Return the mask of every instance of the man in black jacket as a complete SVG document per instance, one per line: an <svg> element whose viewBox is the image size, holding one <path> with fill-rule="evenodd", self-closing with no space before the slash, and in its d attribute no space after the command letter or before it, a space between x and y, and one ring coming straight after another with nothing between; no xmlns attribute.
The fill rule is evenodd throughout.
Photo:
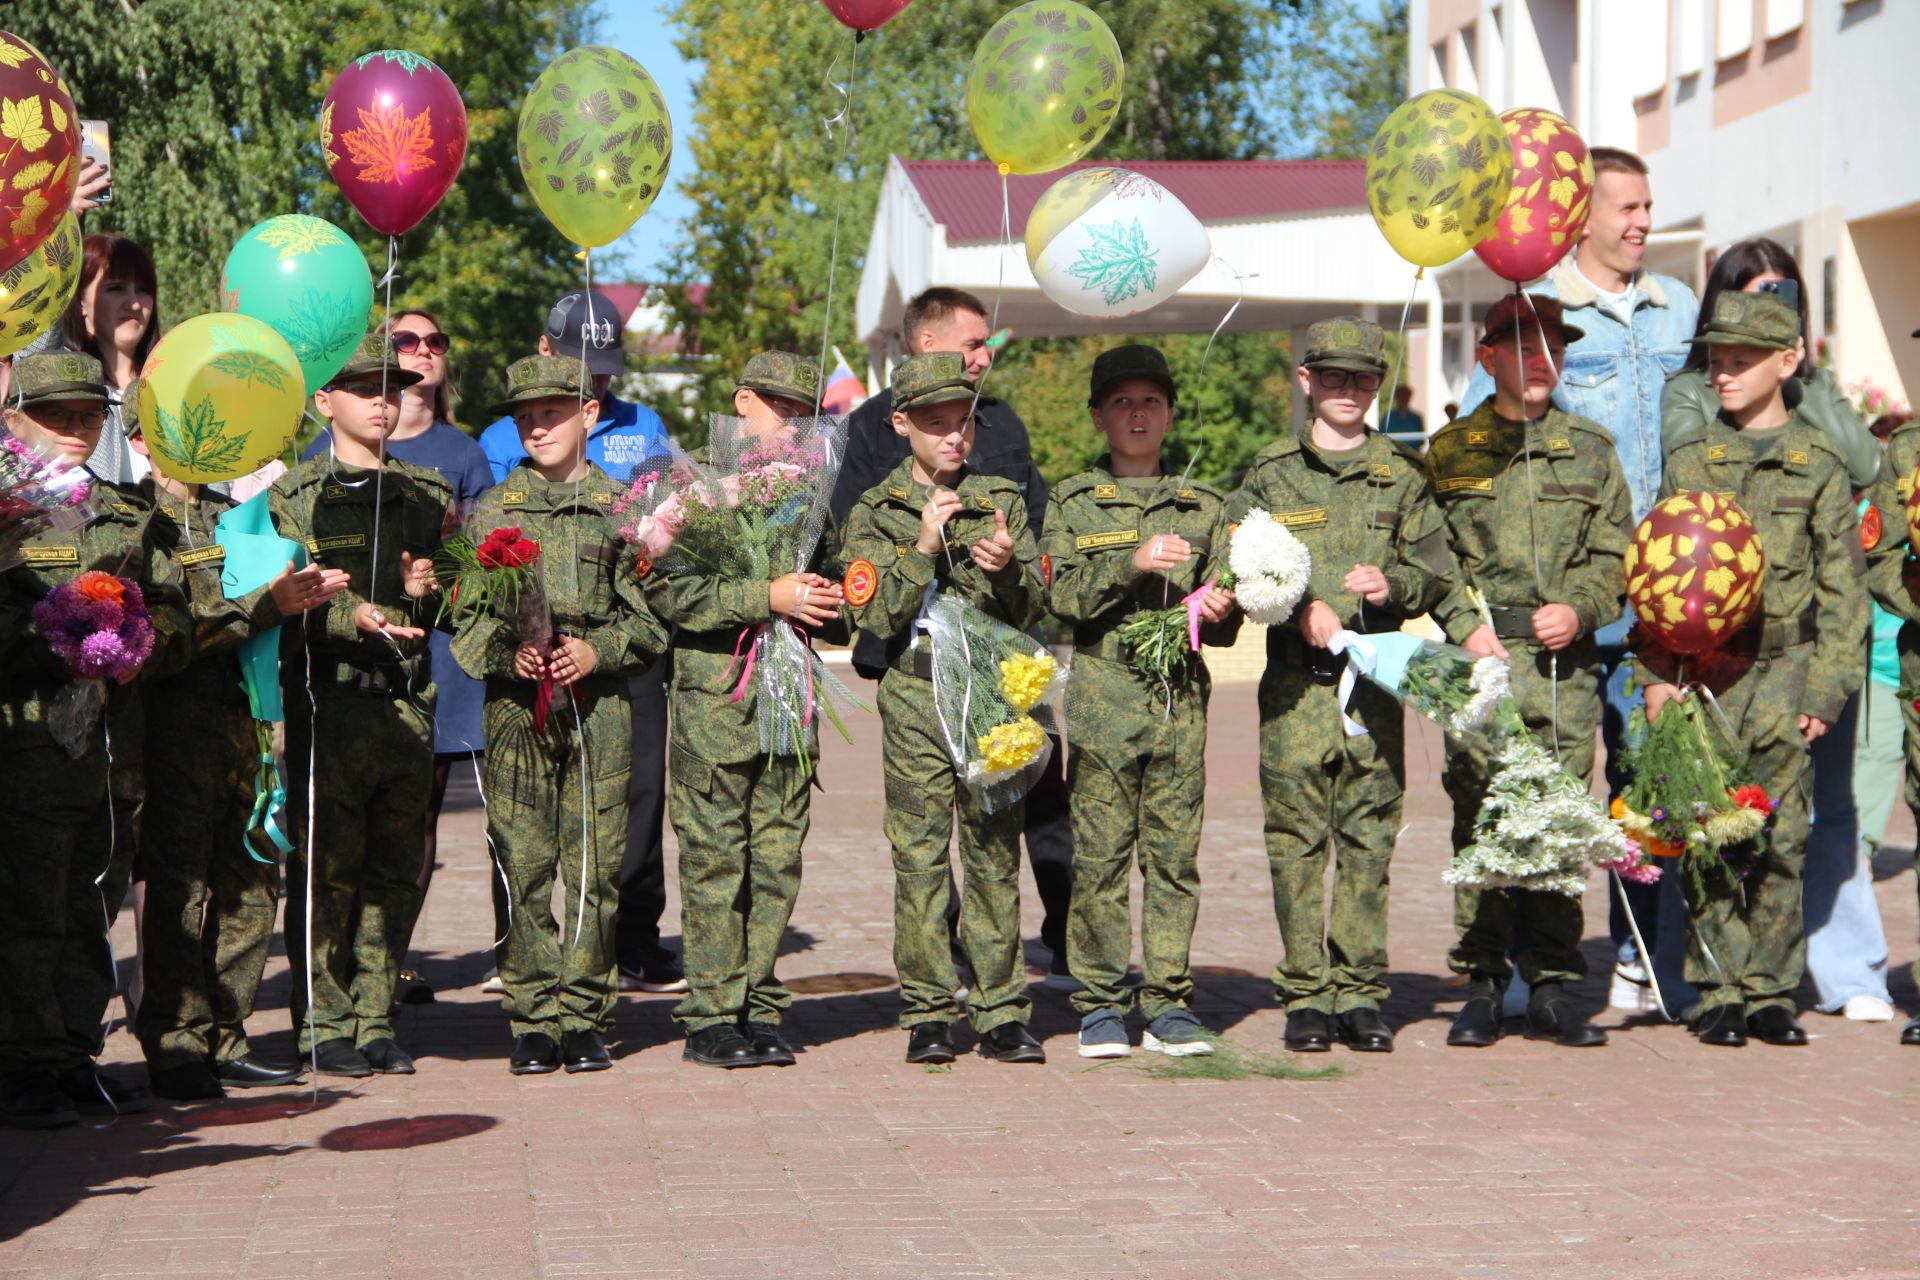
<svg viewBox="0 0 1920 1280"><path fill-rule="evenodd" d="M1027 797L1025 834L1028 855L1043 907L1042 940L1052 954L1048 989L1073 990L1066 958L1066 919L1072 879L1072 841L1062 754L1057 743L1050 764ZM976 295L955 288L933 287L909 300L902 325L908 353L957 352L964 358L968 378L978 384L992 364L986 307ZM855 409L848 422L847 450L830 504L834 520L841 524L863 494L887 477L910 452L908 441L893 430L891 393L884 390ZM1021 487L1034 535L1041 535L1048 499L1047 483L1034 465L1028 431L1019 416L1003 401L983 394L975 406L976 440L968 465L982 473L1006 478ZM855 636L852 664L864 678L878 679L887 667L883 640L862 633ZM950 893L949 926L957 922L959 894Z"/></svg>

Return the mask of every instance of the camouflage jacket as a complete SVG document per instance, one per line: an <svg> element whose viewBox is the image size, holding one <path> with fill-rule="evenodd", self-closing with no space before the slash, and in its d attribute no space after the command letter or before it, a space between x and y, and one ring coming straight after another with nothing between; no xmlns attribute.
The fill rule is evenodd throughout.
<svg viewBox="0 0 1920 1280"><path fill-rule="evenodd" d="M417 558L430 556L440 547L453 491L439 472L389 458L384 473L335 464L327 452L299 462L273 485L269 500L274 523L283 536L306 543L310 556L324 568L346 570L351 582L326 605L306 615L305 642L318 655L356 663L383 665L393 662L393 648L383 635L361 635L353 621L357 607L372 600L393 620L428 626L439 607L437 595L414 600L403 593L401 552ZM297 653L303 643L299 626L282 631L287 653ZM397 641L402 653L413 657L425 651L425 640ZM376 489L381 501L378 524L379 565L373 566Z"/></svg>
<svg viewBox="0 0 1920 1280"><path fill-rule="evenodd" d="M1624 558L1632 527L1632 502L1611 437L1590 421L1552 407L1543 417L1523 424L1499 418L1491 400L1434 435L1426 460L1429 483L1446 520L1447 536L1463 585L1476 588L1496 615L1496 629L1503 639L1532 644L1531 613L1547 602L1569 605L1577 614L1583 636L1621 617L1625 597ZM1480 625L1480 617L1464 591L1451 594L1435 614L1450 639L1462 641Z"/></svg>
<svg viewBox="0 0 1920 1280"><path fill-rule="evenodd" d="M1844 456L1823 432L1795 415L1770 443L1763 443L1716 418L1708 422L1704 434L1682 444L1666 457L1660 497L1691 490L1708 490L1735 501L1754 523L1765 555L1765 576L1758 611L1747 626L1787 630L1811 618L1813 653L1805 687L1798 692L1799 712L1833 724L1864 677L1869 609L1859 525ZM1665 678L1641 663L1644 679Z"/></svg>
<svg viewBox="0 0 1920 1280"><path fill-rule="evenodd" d="M933 593L952 593L1007 624L1023 629L1035 623L1047 608L1046 585L1021 490L1011 481L966 470L953 487L964 503L946 525L946 550L929 557L916 547L922 511L928 502L929 487L913 481L911 458L863 496L849 514L842 541L849 603L859 630L886 639L888 663L897 664L912 641L912 623ZM971 545L994 535L994 510L1003 511L1014 543L1014 559L998 574L987 575L971 558Z"/></svg>
<svg viewBox="0 0 1920 1280"><path fill-rule="evenodd" d="M1897 427L1887 441L1885 460L1877 480L1868 491L1871 507L1864 519L1862 544L1866 552L1868 590L1880 606L1909 623L1920 623L1920 564L1906 515L1913 490L1916 468L1920 468L1920 417Z"/></svg>
<svg viewBox="0 0 1920 1280"><path fill-rule="evenodd" d="M1298 609L1273 632L1297 636L1309 602L1324 601L1349 629L1364 631L1396 630L1404 620L1437 609L1456 587L1454 564L1447 546L1443 518L1433 499L1419 457L1377 432L1369 432L1364 444L1347 455L1329 456L1292 436L1282 436L1264 447L1257 455L1229 509L1236 521L1252 510L1266 510L1307 546L1312 562L1308 589ZM1342 584L1357 564L1376 564L1389 582L1389 600L1381 606L1366 605Z"/></svg>
<svg viewBox="0 0 1920 1280"><path fill-rule="evenodd" d="M1199 482L1180 483L1175 477L1117 478L1101 463L1053 489L1042 542L1042 577L1048 581L1051 612L1072 628L1075 651L1125 663L1127 656L1116 632L1141 612L1178 605L1190 592L1218 578L1225 561L1228 539L1224 501L1219 492ZM1161 534L1178 534L1192 546L1193 558L1163 574L1143 574L1132 560L1139 545ZM1202 624L1203 642L1217 646L1231 645L1242 621L1237 610L1226 622Z"/></svg>
<svg viewBox="0 0 1920 1280"><path fill-rule="evenodd" d="M638 575L639 547L621 540L612 508L626 490L591 463L579 484L549 482L527 465L518 466L481 498L468 518L467 529L477 544L497 528L514 527L541 546L537 566L539 600L523 595L518 601L496 599L486 613L466 617L451 644L454 657L468 674L487 680L514 681L514 652L528 637L521 634L516 611L541 605L555 635L581 638L596 655L593 679L636 675L667 647L667 632L649 606Z"/></svg>
<svg viewBox="0 0 1920 1280"><path fill-rule="evenodd" d="M140 482L141 496L153 505L152 537L180 571L192 619L194 641L193 660L185 671L166 680L158 692L216 699L227 709L246 713L249 705L241 683L236 650L243 641L284 621L266 586L232 599L226 597L222 583L226 549L213 539L216 521L235 504L226 496L203 489L191 503L157 486L150 476Z"/></svg>
<svg viewBox="0 0 1920 1280"><path fill-rule="evenodd" d="M143 682L162 679L183 670L192 656L193 626L179 569L159 546L150 523L152 507L136 488L118 486L94 479L90 504L97 517L75 531L46 530L26 540L19 549L23 561L6 571L0 635L12 634L0 672L0 688L16 696L68 678L65 665L33 630L31 607L56 589L95 569L132 580L141 587L154 632L154 648L139 674Z"/></svg>

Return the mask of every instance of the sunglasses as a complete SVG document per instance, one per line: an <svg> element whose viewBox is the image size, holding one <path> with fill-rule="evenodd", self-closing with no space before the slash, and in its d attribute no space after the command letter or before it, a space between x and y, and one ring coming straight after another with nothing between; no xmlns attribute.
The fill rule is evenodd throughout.
<svg viewBox="0 0 1920 1280"><path fill-rule="evenodd" d="M390 336L391 344L396 351L403 354L411 354L424 345L427 351L436 356L444 356L450 348L450 337L443 332L437 332L430 335L423 335L404 330L395 330Z"/></svg>
<svg viewBox="0 0 1920 1280"><path fill-rule="evenodd" d="M1350 386L1361 392L1375 392L1381 385L1384 379L1382 374L1323 367L1314 370L1315 375L1326 388L1336 391Z"/></svg>
<svg viewBox="0 0 1920 1280"><path fill-rule="evenodd" d="M1798 309L1800 302L1800 287L1796 281L1786 279L1763 282L1757 286L1756 292L1774 294L1789 306Z"/></svg>

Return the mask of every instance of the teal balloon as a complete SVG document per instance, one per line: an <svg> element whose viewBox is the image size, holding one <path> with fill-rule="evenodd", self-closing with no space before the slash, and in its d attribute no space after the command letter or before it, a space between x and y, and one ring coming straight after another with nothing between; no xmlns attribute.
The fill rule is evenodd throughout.
<svg viewBox="0 0 1920 1280"><path fill-rule="evenodd" d="M281 215L267 219L247 231L228 254L222 277L222 309L263 321L289 343L300 363L308 396L322 388L340 370L368 332L373 302L373 279L366 259L351 237L327 220L304 215Z"/></svg>

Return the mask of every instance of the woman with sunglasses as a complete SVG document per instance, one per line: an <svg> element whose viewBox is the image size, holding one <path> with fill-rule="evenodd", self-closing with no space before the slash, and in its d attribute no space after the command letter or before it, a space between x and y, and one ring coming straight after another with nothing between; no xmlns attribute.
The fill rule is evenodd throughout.
<svg viewBox="0 0 1920 1280"><path fill-rule="evenodd" d="M1855 694L1832 729L1812 745L1814 807L1806 847L1802 889L1807 969L1815 982L1818 1010L1857 1021L1888 1022L1893 1015L1886 979L1888 948L1874 893L1871 864L1862 852L1852 776L1860 696ZM1785 389L1786 405L1826 434L1845 459L1854 490L1870 487L1879 472L1884 451L1854 410L1831 371L1804 357ZM1756 238L1734 244L1716 260L1703 293L1699 328L1704 331L1718 295L1725 290L1774 293L1799 312L1802 334L1809 333L1807 299L1799 267L1791 253L1772 239ZM1663 442L1669 455L1677 445L1701 434L1720 408L1706 373L1708 344L1696 342L1685 367L1668 381L1661 401Z"/></svg>
<svg viewBox="0 0 1920 1280"><path fill-rule="evenodd" d="M388 454L403 461L438 471L452 487L457 510L463 514L492 486L492 473L480 444L453 422L448 360L451 339L429 312L417 309L397 312L390 322L390 339L398 367L419 375L420 380L404 390L395 427L387 442ZM423 905L436 860L436 829L453 763L481 751L484 685L466 674L450 655L450 634L435 629L429 636L432 677L437 690L434 730L435 762L426 823L426 841L419 881ZM432 1001L432 989L415 976L402 985L400 999L410 1004ZM324 430L306 452L309 457L328 449L331 437Z"/></svg>

